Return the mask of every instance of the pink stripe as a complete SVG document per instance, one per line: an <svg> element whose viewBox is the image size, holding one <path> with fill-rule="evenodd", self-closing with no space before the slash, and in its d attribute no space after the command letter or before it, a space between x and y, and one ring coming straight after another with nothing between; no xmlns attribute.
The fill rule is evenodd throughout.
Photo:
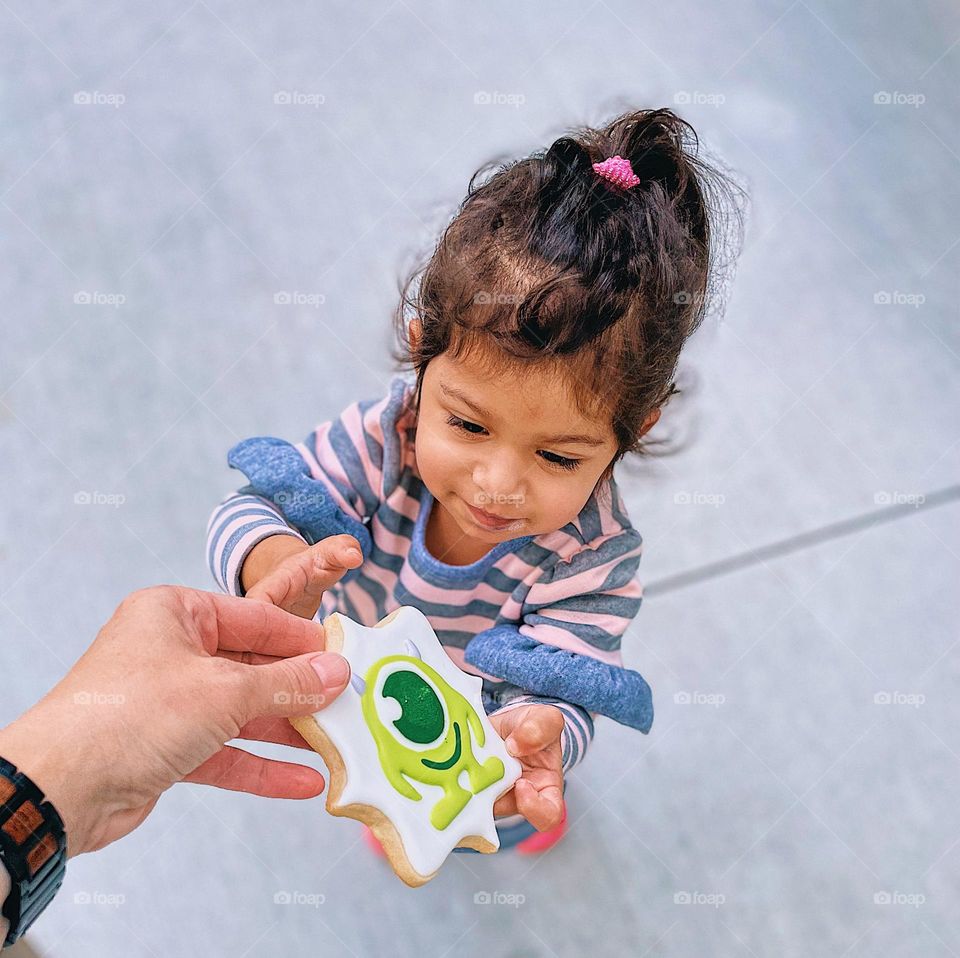
<svg viewBox="0 0 960 958"><path fill-rule="evenodd" d="M348 515L359 520L360 514L355 504L344 499L334 484L333 479L351 489L351 486L327 438L331 423L326 423L317 427L318 433L316 454L303 443L295 443L295 447L309 467L313 478L323 482L334 501Z"/></svg>
<svg viewBox="0 0 960 958"><path fill-rule="evenodd" d="M362 567L362 575L376 583L382 587L387 598L387 612L392 611L390 605L394 592L397 580L396 574L389 570L381 567L373 562L367 560ZM382 548L381 542L377 538L377 546Z"/></svg>
<svg viewBox="0 0 960 958"><path fill-rule="evenodd" d="M551 583L533 583L528 599L529 603L546 606L568 598L599 592L611 571L621 562L627 559L631 553L627 553L614 560ZM605 590L604 594L634 597L642 596L642 589L635 575L627 584L620 588Z"/></svg>
<svg viewBox="0 0 960 958"><path fill-rule="evenodd" d="M567 717L566 722L566 726L570 734L578 745L582 757L589 743L585 731L582 726L579 716L575 716L570 708L562 708Z"/></svg>
<svg viewBox="0 0 960 958"><path fill-rule="evenodd" d="M519 626L519 632L525 636L541 643L594 658L606 663L620 666L622 663L620 650L612 651L601 650L579 639L569 631L541 623L534 626L524 625Z"/></svg>
<svg viewBox="0 0 960 958"><path fill-rule="evenodd" d="M583 758L586 748L583 735L579 731L575 722L569 715L568 710L561 708L561 710L564 714L565 720L564 731L573 741L577 746L579 750L578 760ZM567 765L564 770L569 769L573 765Z"/></svg>
<svg viewBox="0 0 960 958"><path fill-rule="evenodd" d="M351 404L342 415L341 420L353 443L362 463L368 487L378 495L382 487L381 478L382 474L370 456L366 440L368 435L382 447L383 439L379 418L385 407L389 396L370 407L365 414L361 414L358 403Z"/></svg>
<svg viewBox="0 0 960 958"><path fill-rule="evenodd" d="M350 582L341 586L343 593L353 605L360 624L370 628L374 627L380 619L375 601L369 594L354 582Z"/></svg>
<svg viewBox="0 0 960 958"><path fill-rule="evenodd" d="M508 595L486 583L482 583L475 589L459 589L433 585L422 578L411 565L406 564L401 571L401 583L424 602L430 602L462 607L467 606L472 599L481 599L499 607L507 599ZM448 623L463 623L461 624L448 624L446 628L459 628L466 630L478 623L481 630L490 626L490 619L485 616L469 615L461 617L453 617L443 620Z"/></svg>
<svg viewBox="0 0 960 958"><path fill-rule="evenodd" d="M425 602L450 604L455 607L462 607L467 605L473 597L472 591L468 589L446 588L433 585L422 578L411 566L407 565L401 570L400 582ZM476 616L464 618L476 619Z"/></svg>
<svg viewBox="0 0 960 958"><path fill-rule="evenodd" d="M606 613L594 612L584 612L565 609L556 609L547 608L539 610L539 614L554 619L561 629L567 624L578 625L586 625L599 628L613 636L623 635L632 620Z"/></svg>
<svg viewBox="0 0 960 958"><path fill-rule="evenodd" d="M420 502L401 487L398 487L388 500L392 509L405 517L412 522L415 522L420 508ZM389 531L383 527L385 532Z"/></svg>

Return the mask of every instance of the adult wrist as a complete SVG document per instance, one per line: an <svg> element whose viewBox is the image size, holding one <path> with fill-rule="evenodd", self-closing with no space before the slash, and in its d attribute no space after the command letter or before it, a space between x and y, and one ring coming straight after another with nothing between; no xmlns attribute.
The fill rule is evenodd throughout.
<svg viewBox="0 0 960 958"><path fill-rule="evenodd" d="M0 756L15 766L36 784L59 814L68 838L67 858L91 849L91 836L95 829L93 821L97 803L94 796L85 794L84 789L90 773L89 758L81 744L69 737L70 722L61 723L40 713L38 704L18 720L0 731Z"/></svg>
<svg viewBox="0 0 960 958"><path fill-rule="evenodd" d="M42 789L26 772L0 753L0 878L0 946L16 942L52 900L62 884L66 859L66 831L59 812Z"/></svg>

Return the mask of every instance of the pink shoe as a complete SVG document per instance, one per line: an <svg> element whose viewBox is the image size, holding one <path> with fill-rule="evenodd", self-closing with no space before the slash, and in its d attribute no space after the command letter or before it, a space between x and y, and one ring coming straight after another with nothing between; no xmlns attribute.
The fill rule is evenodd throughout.
<svg viewBox="0 0 960 958"><path fill-rule="evenodd" d="M372 830L367 825L363 825L363 836L369 848L379 857L386 858L386 855L380 842L376 837Z"/></svg>
<svg viewBox="0 0 960 958"><path fill-rule="evenodd" d="M564 805L563 815L558 826L545 832L536 832L516 845L516 851L521 854L536 854L544 852L560 841L567 832L567 817L566 806Z"/></svg>

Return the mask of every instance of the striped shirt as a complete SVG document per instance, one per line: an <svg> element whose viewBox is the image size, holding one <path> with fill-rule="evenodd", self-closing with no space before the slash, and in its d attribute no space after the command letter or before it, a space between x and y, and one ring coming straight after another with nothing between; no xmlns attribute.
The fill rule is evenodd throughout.
<svg viewBox="0 0 960 958"><path fill-rule="evenodd" d="M337 611L370 628L400 605L414 605L426 615L449 656L463 671L483 677L483 703L488 713L537 701L555 705L563 712L562 756L565 773L582 759L593 736L596 713L554 696L540 695L475 668L465 658L466 645L480 633L497 626L512 625L529 640L580 655L560 657L574 665L582 655L619 667L621 637L641 605L642 589L636 575L641 553L641 536L631 525L615 479L601 485L574 519L558 530L499 542L477 562L461 566L442 563L429 552L423 539L434 498L419 476L415 452L416 411L413 405L414 382L396 375L385 397L353 402L337 418L321 423L301 444L289 444L276 440L247 440L231 452L231 465L240 462L252 484L230 495L213 510L207 529L207 561L221 590L241 596L240 570L249 550L266 537L279 534L299 537L309 544L340 532L355 534L363 547L365 561L324 593L318 619ZM285 455L317 492L270 483ZM245 457L233 454L251 442Z"/></svg>

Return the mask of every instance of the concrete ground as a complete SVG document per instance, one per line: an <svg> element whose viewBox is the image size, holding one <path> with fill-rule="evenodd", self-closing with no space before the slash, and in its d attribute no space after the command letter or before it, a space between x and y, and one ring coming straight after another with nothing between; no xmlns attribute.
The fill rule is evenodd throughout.
<svg viewBox="0 0 960 958"><path fill-rule="evenodd" d="M71 860L62 892L27 937L46 956L488 955L945 956L960 954L960 746L958 728L958 280L960 14L947 2L864 7L803 0L740 4L516 3L229 4L211 1L39 5L13 0L0 4L4 130L0 169L4 347L0 353L0 523L0 722L15 718L70 666L127 591L161 581L210 587L201 549L208 510L237 480L224 465L227 447L251 434L297 437L356 398L383 394L397 276L427 250L481 163L544 146L571 124L599 122L628 107L674 105L752 193L743 254L724 315L705 324L684 362L697 387L669 409L657 433L685 441L677 455L624 467L619 480L647 551L640 567L648 598L625 643L625 659L651 681L658 714L649 738L606 721L568 789L572 830L546 858L455 856L428 887L409 891L366 851L354 822L329 819L319 800L280 802L185 785L170 790L143 828L103 852Z"/></svg>

